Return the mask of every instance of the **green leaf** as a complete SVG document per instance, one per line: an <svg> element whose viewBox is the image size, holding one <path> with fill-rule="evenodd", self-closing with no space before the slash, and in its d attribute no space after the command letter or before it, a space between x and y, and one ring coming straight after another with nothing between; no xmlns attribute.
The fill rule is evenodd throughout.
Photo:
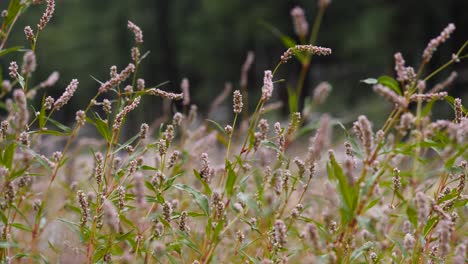
<svg viewBox="0 0 468 264"><path fill-rule="evenodd" d="M220 232L222 231L224 226L225 220L220 220L215 227L213 233L212 239L215 241L219 241L220 238L219 237Z"/></svg>
<svg viewBox="0 0 468 264"><path fill-rule="evenodd" d="M47 121L51 122L54 125L58 128L65 132L65 133L70 134L72 131L73 130L69 127L65 125L64 125L57 121L51 118L46 117Z"/></svg>
<svg viewBox="0 0 468 264"><path fill-rule="evenodd" d="M52 249L53 252L57 254L61 253L60 252L60 249L57 249L49 240L47 241L50 249Z"/></svg>
<svg viewBox="0 0 468 264"><path fill-rule="evenodd" d="M431 231L436 224L437 222L439 217L437 216L433 216L435 217L430 218L427 222L424 228L424 236L425 238L430 231Z"/></svg>
<svg viewBox="0 0 468 264"><path fill-rule="evenodd" d="M93 112L95 122L93 123L96 127L99 133L105 138L106 142L110 142L111 138L111 133L108 122L100 118L98 114L94 113Z"/></svg>
<svg viewBox="0 0 468 264"><path fill-rule="evenodd" d="M228 161L227 160L227 165L228 175L225 186L225 190L227 195L227 199L231 197L233 193L234 187L237 177L236 173L234 171L230 162Z"/></svg>
<svg viewBox="0 0 468 264"><path fill-rule="evenodd" d="M9 47L11 48L1 50L0 53L0 57L1 57L8 54L12 52L15 52L23 48L20 46L15 46L13 47Z"/></svg>
<svg viewBox="0 0 468 264"><path fill-rule="evenodd" d="M402 94L398 81L393 78L389 76L380 76L377 81L381 84L391 89L399 95L403 95Z"/></svg>
<svg viewBox="0 0 468 264"><path fill-rule="evenodd" d="M163 191L167 191L168 189L172 187L175 180L183 174L180 173L178 174L177 174L169 178L164 182Z"/></svg>
<svg viewBox="0 0 468 264"><path fill-rule="evenodd" d="M206 216L209 216L210 213L209 202L208 198L203 194L197 190L196 190L191 187L184 184L176 184L173 186L177 189L185 191L192 195L199 206L202 209Z"/></svg>
<svg viewBox="0 0 468 264"><path fill-rule="evenodd" d="M100 246L99 246L95 249L93 257L93 263L98 263L97 261L102 259L107 252L107 247L103 245L102 245Z"/></svg>
<svg viewBox="0 0 468 264"><path fill-rule="evenodd" d="M115 153L113 154L117 153L131 144L137 139L140 137L138 134L128 140L113 152ZM149 166L145 166L145 169L149 169ZM155 168L155 170L159 170L157 169Z"/></svg>
<svg viewBox="0 0 468 264"><path fill-rule="evenodd" d="M261 24L262 25L266 27L270 32L281 40L283 44L286 48L290 48L295 46L297 45L295 41L291 38L284 34L278 29L270 24L266 22L262 21Z"/></svg>
<svg viewBox="0 0 468 264"><path fill-rule="evenodd" d="M226 132L224 128L218 123L215 121L214 120L206 119L209 123L213 124L221 133L226 134Z"/></svg>
<svg viewBox="0 0 468 264"><path fill-rule="evenodd" d="M4 20L4 23L6 27L10 26L13 22L20 11L21 9L21 1L19 0L11 0L7 10L7 15Z"/></svg>
<svg viewBox="0 0 468 264"><path fill-rule="evenodd" d="M46 169L50 173L52 172L52 168L50 167L48 162L44 158L43 156L30 149L27 149L27 150L30 154L34 156L35 160Z"/></svg>
<svg viewBox="0 0 468 264"><path fill-rule="evenodd" d="M406 212L408 219L413 225L416 229L417 228L418 218L417 212L414 208L409 205L408 204Z"/></svg>
<svg viewBox="0 0 468 264"><path fill-rule="evenodd" d="M451 96L446 96L445 99L451 106L453 108L454 108L454 104L455 98ZM462 111L465 113L463 114L468 114L468 109L466 108L462 105Z"/></svg>
<svg viewBox="0 0 468 264"><path fill-rule="evenodd" d="M38 117L39 123L39 128L43 128L45 125L45 114L46 110L45 103L45 97L46 99L45 93L42 98L41 105L40 113Z"/></svg>
<svg viewBox="0 0 468 264"><path fill-rule="evenodd" d="M347 223L353 219L357 205L358 195L358 191L355 186L350 185L348 180L343 171L343 170L336 160L334 155L330 155L330 161L327 165L327 171L330 178L338 180L338 185L339 195L342 202L342 207L340 210L343 223Z"/></svg>
<svg viewBox="0 0 468 264"><path fill-rule="evenodd" d="M297 112L298 106L298 100L296 92L291 86L287 86L288 98L289 107L290 113L292 113Z"/></svg>
<svg viewBox="0 0 468 264"><path fill-rule="evenodd" d="M33 232L32 231L31 227L25 225L20 223L11 223L11 226L16 228L22 230L29 232Z"/></svg>
<svg viewBox="0 0 468 264"><path fill-rule="evenodd" d="M19 83L23 89L24 91L25 87L25 81L24 77L19 74L18 73L17 78Z"/></svg>
<svg viewBox="0 0 468 264"><path fill-rule="evenodd" d="M83 241L84 241L84 238L80 231L80 225L76 223L74 223L68 220L60 218L58 218L58 221L62 222L68 229Z"/></svg>
<svg viewBox="0 0 468 264"><path fill-rule="evenodd" d="M433 100L431 101L425 105L421 114L423 116L428 116L430 113L436 100Z"/></svg>
<svg viewBox="0 0 468 264"><path fill-rule="evenodd" d="M45 129L43 130L31 131L31 134L47 135L60 136L69 136L69 133L66 133L58 131Z"/></svg>
<svg viewBox="0 0 468 264"><path fill-rule="evenodd" d="M273 142L267 140L263 140L261 143L261 145L266 146L264 147L272 149L279 153L280 152L281 152L278 145Z"/></svg>
<svg viewBox="0 0 468 264"><path fill-rule="evenodd" d="M133 229L137 229L137 228L133 222L126 218L127 217L123 214L120 214L119 216L119 220L124 223L133 228Z"/></svg>
<svg viewBox="0 0 468 264"><path fill-rule="evenodd" d="M12 242L0 241L0 248L14 248L19 247L19 245L15 243Z"/></svg>
<svg viewBox="0 0 468 264"><path fill-rule="evenodd" d="M120 243L119 242L127 240L128 237L133 234L135 230L133 229L128 232L123 234L119 234L116 238L115 237L114 244Z"/></svg>
<svg viewBox="0 0 468 264"><path fill-rule="evenodd" d="M178 231L177 232L178 236L184 237L183 238L181 241L182 243L193 250L194 250L200 257L202 253L201 252L198 248L196 244L194 243L190 237L186 232Z"/></svg>
<svg viewBox="0 0 468 264"><path fill-rule="evenodd" d="M437 204L441 204L446 201L450 200L458 196L459 194L457 188L455 188L451 190L451 192L446 195L444 195L441 199L437 201Z"/></svg>
<svg viewBox="0 0 468 264"><path fill-rule="evenodd" d="M209 186L201 177L201 176L198 171L194 169L193 171L195 176L202 184L204 188L205 193L210 196L211 196L212 192L211 188Z"/></svg>
<svg viewBox="0 0 468 264"><path fill-rule="evenodd" d="M359 81L366 84L373 85L378 83L378 80L374 78L366 78L368 79L361 80Z"/></svg>
<svg viewBox="0 0 468 264"><path fill-rule="evenodd" d="M279 38L285 47L285 48L289 48L294 47L298 44L292 38L284 34L278 29L270 24L266 22L262 21L261 25L265 26L272 34ZM296 52L294 52L294 54L299 61L303 64L305 63L308 57L303 54Z"/></svg>
<svg viewBox="0 0 468 264"><path fill-rule="evenodd" d="M353 251L351 255L350 263L354 263L362 254L366 252L370 249L374 247L376 245L372 242L368 241L369 242L364 243L361 247Z"/></svg>
<svg viewBox="0 0 468 264"><path fill-rule="evenodd" d="M15 142L11 142L6 148L4 151L2 159L3 166L4 165L7 169L11 170L13 161L16 147L16 143Z"/></svg>
<svg viewBox="0 0 468 264"><path fill-rule="evenodd" d="M369 203L365 208L363 211L364 214L367 210L368 210L375 206L381 199L382 198L377 198L375 199L370 202Z"/></svg>
<svg viewBox="0 0 468 264"><path fill-rule="evenodd" d="M8 220L4 213L2 212L4 211L0 211L0 217L1 221L5 224L9 221Z"/></svg>

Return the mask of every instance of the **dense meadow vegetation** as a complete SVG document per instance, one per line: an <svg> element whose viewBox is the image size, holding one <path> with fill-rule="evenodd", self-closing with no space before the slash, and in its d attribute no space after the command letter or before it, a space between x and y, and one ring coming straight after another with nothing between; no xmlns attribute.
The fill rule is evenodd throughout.
<svg viewBox="0 0 468 264"><path fill-rule="evenodd" d="M285 45L285 52L270 60L274 67L265 70L261 95L254 110L246 107L248 76L254 57L250 52L241 70L242 75L239 87L227 84L225 90L211 103L210 112L216 112L221 105L232 100L232 122L226 125L206 118L190 100L190 84L188 78L183 80L178 91L169 91L164 84L148 84L138 70L148 54L144 48L144 35L139 26L131 21L121 27L134 42L123 67L111 66L106 80L93 77L96 86L87 88L90 103L79 108L71 125L62 124L53 117L65 108L81 84L73 78L65 88L55 87L60 74L53 71L46 80L35 83L32 78L37 68L36 49L40 47L40 36L54 16L55 0L10 0L7 9L1 11L0 58L8 61L9 67L0 73L0 263L337 263L466 263L468 241L466 176L468 172L468 116L460 98L451 97L446 91L457 76L457 72L447 73L447 68L468 58L466 42L448 58L445 64L430 72L425 69L438 47L448 40L455 29L455 24L449 24L427 44L415 68L406 64L402 53L394 54L396 75L362 79L374 95L393 107L382 127L376 127L368 117L356 114L357 120L346 120L316 111L326 100L332 88L328 82L319 83L310 97L303 99L304 81L315 56L333 56L333 49L315 45L322 18L331 1L318 0L318 11L310 27L302 7L291 9L291 18L297 36L289 37L268 25ZM140 131L129 137L123 135L127 120L144 100L153 96L164 98L167 112L174 111L169 121L151 120L127 131ZM273 100L277 87L289 77L278 73L294 59L302 66L295 87L287 87L289 120L270 120L272 114L285 104ZM31 8L45 10L37 24L18 29L15 24ZM452 119L436 121L431 115L438 104L449 104L453 110ZM9 43L9 35L16 30L25 31L24 43ZM49 95L49 89L63 89L63 94L56 98ZM449 77L441 83L433 83L433 77L444 74ZM19 52L24 56L22 62L13 61L9 57ZM92 130L96 137L87 137Z"/></svg>

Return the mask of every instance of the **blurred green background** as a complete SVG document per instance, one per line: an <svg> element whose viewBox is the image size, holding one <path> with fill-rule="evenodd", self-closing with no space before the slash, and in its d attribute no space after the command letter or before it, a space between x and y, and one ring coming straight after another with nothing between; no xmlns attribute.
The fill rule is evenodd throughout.
<svg viewBox="0 0 468 264"><path fill-rule="evenodd" d="M141 74L149 87L165 81L171 81L163 89L180 92L180 80L184 77L190 78L192 102L198 105L200 110L206 112L212 100L223 90L225 81L232 82L234 89L239 88L240 69L249 50L255 51L255 61L249 76L250 105L254 105L260 93L264 70L273 68L284 50L282 42L264 26L265 22L276 27L282 32L295 38L289 10L298 5L304 7L310 26L317 12L317 1L185 0L174 1L168 0L57 0L55 15L40 37L37 55L39 66L33 80L40 82L56 69L61 73L60 83L47 93L58 97L71 79L79 78L80 86L71 106L58 113L60 119L74 119L74 112L88 102L99 86L89 75L104 81L108 79L109 67L116 64L120 70L129 63L133 37L127 28L127 20L131 20L141 27L144 33L144 42L142 52L152 51L143 62ZM334 0L326 10L316 45L333 48L333 56L313 58L310 72L306 80L305 93L309 94L320 81L329 81L333 87L333 91L326 104L318 110L327 111L338 117L356 116L360 113L368 114L372 118L383 119L391 106L372 92L371 87L358 81L370 77L377 77L384 74L393 76L393 54L401 50L408 65L419 66L422 52L429 40L437 35L450 22L456 23L457 28L453 37L436 52L427 70L435 69L449 59L468 37L467 1L459 0L361 0L345 1ZM45 4L31 7L19 20L14 33L7 46L27 45L23 32L24 25L36 25L45 9ZM467 102L468 64L463 62L438 75L429 86L447 77L451 70L458 70L459 76L450 92ZM295 85L300 66L296 60L283 67L276 77L287 79L276 87L276 97L286 101L286 84ZM158 98L145 98L144 107L135 118L142 120L151 120L160 115L162 103ZM14 59L21 61L22 54L4 56L0 61L1 68L6 69L10 61ZM439 111L441 116L449 114L450 107L446 103L442 103ZM8 1L0 0L0 10L4 8ZM227 100L225 109L228 114L231 100Z"/></svg>

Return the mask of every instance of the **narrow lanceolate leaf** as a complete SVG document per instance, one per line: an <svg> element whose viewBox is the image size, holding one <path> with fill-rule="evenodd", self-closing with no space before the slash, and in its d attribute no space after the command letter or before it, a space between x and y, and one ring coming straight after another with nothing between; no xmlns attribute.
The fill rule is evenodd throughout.
<svg viewBox="0 0 468 264"><path fill-rule="evenodd" d="M426 237L429 232L430 232L437 223L439 217L437 216L430 218L427 222L424 228L424 237Z"/></svg>
<svg viewBox="0 0 468 264"><path fill-rule="evenodd" d="M209 123L213 124L221 133L226 134L226 132L224 128L218 123L215 121L210 119L206 119Z"/></svg>
<svg viewBox="0 0 468 264"><path fill-rule="evenodd" d="M0 57L4 56L10 53L15 52L21 49L23 47L19 46L14 46L16 47L11 47L7 49L4 49L0 51Z"/></svg>
<svg viewBox="0 0 468 264"><path fill-rule="evenodd" d="M418 219L417 211L412 207L409 204L406 211L406 212L408 219L413 225L415 228L417 227Z"/></svg>
<svg viewBox="0 0 468 264"><path fill-rule="evenodd" d="M393 78L389 76L382 76L377 79L378 83L379 83L391 89L399 95L402 95L402 92L399 85L398 81Z"/></svg>
<svg viewBox="0 0 468 264"><path fill-rule="evenodd" d="M21 10L22 6L21 5L21 1L19 0L11 0L7 10L7 14L9 14L5 17L4 22L5 26L8 27L12 24L18 14Z"/></svg>
<svg viewBox="0 0 468 264"><path fill-rule="evenodd" d="M87 118L86 120L90 123L94 125L97 129L100 134L105 138L106 142L110 142L111 138L111 133L108 122L100 118L99 115L98 115L94 113L94 122L90 122L91 120Z"/></svg>
<svg viewBox="0 0 468 264"><path fill-rule="evenodd" d="M353 219L357 207L358 197L358 191L355 186L350 185L348 180L343 171L343 170L336 160L334 155L330 155L330 161L327 165L327 170L329 177L333 180L338 180L338 185L339 195L342 202L342 206L340 209L342 221L343 223L347 223Z"/></svg>
<svg viewBox="0 0 468 264"><path fill-rule="evenodd" d="M24 91L25 87L25 81L24 77L18 74L17 78L19 83L23 89Z"/></svg>
<svg viewBox="0 0 468 264"><path fill-rule="evenodd" d="M20 223L11 223L11 226L17 229L19 229L25 231L30 232L32 231L31 227L25 225Z"/></svg>
<svg viewBox="0 0 468 264"><path fill-rule="evenodd" d="M289 105L290 113L293 113L297 111L298 107L298 100L296 92L292 87L288 86L287 88L288 96L288 101Z"/></svg>
<svg viewBox="0 0 468 264"><path fill-rule="evenodd" d="M197 190L196 190L191 187L184 184L176 184L173 186L177 189L187 192L192 195L196 202L203 211L207 217L210 214L209 201L207 197L203 194Z"/></svg>
<svg viewBox="0 0 468 264"><path fill-rule="evenodd" d="M6 148L3 153L2 162L5 167L10 170L11 170L13 162L15 152L16 144L15 142L11 142Z"/></svg>
<svg viewBox="0 0 468 264"><path fill-rule="evenodd" d="M200 181L204 188L205 193L210 196L211 196L212 192L211 188L209 186L206 182L206 181L201 178L201 176L198 171L194 169L193 171L196 178Z"/></svg>
<svg viewBox="0 0 468 264"><path fill-rule="evenodd" d="M378 80L374 78L369 78L365 79L360 81L360 82L368 84L373 85L378 83Z"/></svg>
<svg viewBox="0 0 468 264"><path fill-rule="evenodd" d="M236 173L234 171L230 162L228 161L227 160L227 165L228 175L225 186L225 190L228 198L230 198L231 197L233 193L234 187L237 177Z"/></svg>

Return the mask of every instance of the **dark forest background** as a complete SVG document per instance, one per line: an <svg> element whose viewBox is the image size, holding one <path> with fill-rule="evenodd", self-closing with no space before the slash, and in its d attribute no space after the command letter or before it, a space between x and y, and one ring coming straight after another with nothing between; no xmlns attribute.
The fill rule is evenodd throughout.
<svg viewBox="0 0 468 264"><path fill-rule="evenodd" d="M310 26L318 10L316 1L216 0L133 0L58 0L54 17L40 37L37 55L39 67L33 79L39 83L55 70L59 70L61 76L59 84L48 93L57 98L72 78L79 78L80 85L70 107L61 112L62 120L67 118L74 119L74 112L91 98L99 86L89 75L107 81L110 66L116 65L121 69L130 62L130 53L133 37L127 28L127 20L131 20L141 27L144 33L143 51L152 51L144 61L141 74L149 87L165 81L171 81L163 89L179 92L182 77L190 78L192 102L198 105L201 112L206 112L211 101L223 90L225 81L232 82L235 89L239 87L240 69L248 51L255 51L255 61L249 76L250 105L255 104L261 89L264 70L273 68L285 48L280 41L263 23L271 24L287 35L295 38L289 10L298 5L304 7ZM313 59L310 72L306 80L305 93L309 94L320 81L329 81L333 87L333 91L327 103L318 110L332 112L336 117L362 113L383 119L391 106L373 94L370 86L360 83L362 79L384 75L393 75L393 54L398 51L402 52L408 64L418 67L422 52L429 40L437 35L450 21L458 26L453 37L437 51L427 70L435 69L447 61L468 37L468 1L460 0L358 0L348 1L333 0L326 11L318 37L317 45L333 48L332 56ZM429 86L447 77L452 69L460 73L455 85L451 88L451 94L468 102L468 63L462 62L439 75ZM27 46L22 29L27 25L35 25L45 8L44 4L30 9L21 18L8 46L21 45ZM276 86L276 97L284 100L286 84L294 85L300 66L295 60L280 70L276 77L288 80ZM145 98L144 109L135 116L136 120L152 120L160 115L162 104L160 100ZM12 59L21 60L22 54L4 56L0 62L4 70ZM448 115L450 107L442 102L439 115ZM0 9L4 9L5 1L0 0ZM226 103L226 108L231 103L230 98Z"/></svg>

